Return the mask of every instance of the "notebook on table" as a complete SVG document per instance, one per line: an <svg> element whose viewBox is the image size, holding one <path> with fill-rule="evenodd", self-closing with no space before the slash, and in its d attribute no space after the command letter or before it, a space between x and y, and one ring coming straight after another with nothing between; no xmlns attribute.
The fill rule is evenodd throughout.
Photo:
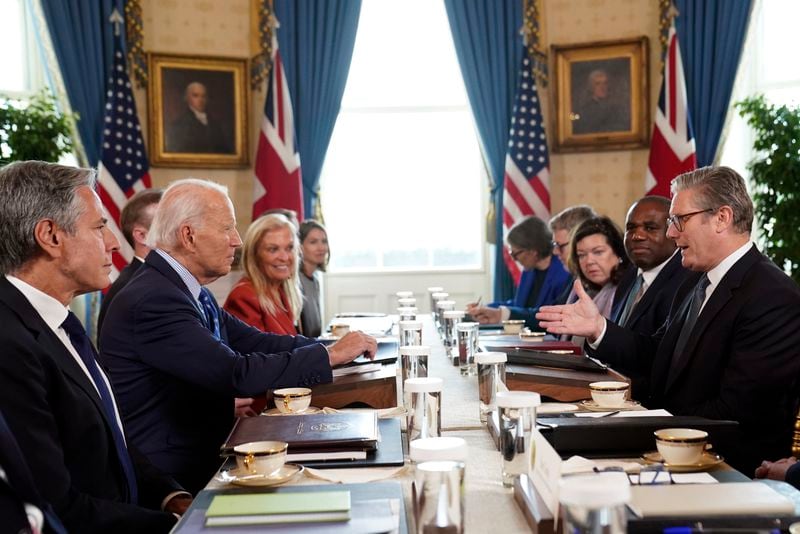
<svg viewBox="0 0 800 534"><path fill-rule="evenodd" d="M223 455L231 455L234 447L244 443L269 440L284 441L289 444L287 453L297 453L318 451L373 450L377 447L378 437L377 413L373 412L341 412L329 414L325 413L274 417L262 416L243 418L238 418L221 449Z"/></svg>
<svg viewBox="0 0 800 534"><path fill-rule="evenodd" d="M369 359L365 356L360 356L349 362L338 367L348 367L375 363L388 364L396 362L398 357L398 350L399 342L393 338L379 338L377 341L377 351L374 359ZM332 344L337 340L326 338L322 338L317 340L324 345Z"/></svg>
<svg viewBox="0 0 800 534"><path fill-rule="evenodd" d="M406 534L409 530L401 483L394 481L357 484L271 487L257 490L237 488L201 491L173 530L174 534L244 534L273 531L277 527L281 533L291 533L362 534L366 532L396 532ZM351 505L350 520L321 523L312 522L269 526L264 525L220 527L205 527L206 512L215 497L219 495L278 494L300 494L305 499L314 499L314 494L323 492L342 491L349 493ZM386 518L387 512L393 515Z"/></svg>
<svg viewBox="0 0 800 534"><path fill-rule="evenodd" d="M541 342L534 348L530 346L502 345L484 345L485 351L501 352L506 353L509 364L529 365L592 372L603 373L608 370L608 366L597 360L581 353L581 348L569 342L562 342Z"/></svg>

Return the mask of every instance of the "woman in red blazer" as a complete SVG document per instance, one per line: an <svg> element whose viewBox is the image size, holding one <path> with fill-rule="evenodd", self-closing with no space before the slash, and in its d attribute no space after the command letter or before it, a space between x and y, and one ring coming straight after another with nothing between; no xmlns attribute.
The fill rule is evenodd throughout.
<svg viewBox="0 0 800 534"><path fill-rule="evenodd" d="M233 288L224 305L224 309L241 320L265 332L295 336L302 307L302 299L298 279L299 249L296 226L283 215L272 213L262 216L253 222L246 233L243 245L242 259L245 275Z"/></svg>

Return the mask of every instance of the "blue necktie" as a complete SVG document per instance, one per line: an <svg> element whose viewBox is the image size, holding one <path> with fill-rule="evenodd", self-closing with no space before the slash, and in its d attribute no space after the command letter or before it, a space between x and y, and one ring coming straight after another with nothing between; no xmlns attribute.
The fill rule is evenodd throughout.
<svg viewBox="0 0 800 534"><path fill-rule="evenodd" d="M216 339L220 339L220 328L218 311L212 300L211 294L207 288L202 288L199 296L199 300L203 309L206 321L206 325L213 334Z"/></svg>
<svg viewBox="0 0 800 534"><path fill-rule="evenodd" d="M85 365L99 393L104 410L110 426L116 450L126 477L131 504L138 504L138 494L135 474L132 462L127 449L120 426L118 425L112 399L112 395L108 388L96 362L96 352L81 323L73 313L69 312L67 317L61 326L66 332L73 346Z"/></svg>
<svg viewBox="0 0 800 534"><path fill-rule="evenodd" d="M643 275L639 274L636 279L629 292L626 299L625 305L616 322L620 326L625 327L628 320L635 306L641 298L643 285L644 284Z"/></svg>

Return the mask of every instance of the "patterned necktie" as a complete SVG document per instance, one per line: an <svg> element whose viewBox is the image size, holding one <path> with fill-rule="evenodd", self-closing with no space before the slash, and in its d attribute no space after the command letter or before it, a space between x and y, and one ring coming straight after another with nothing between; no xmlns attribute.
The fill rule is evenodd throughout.
<svg viewBox="0 0 800 534"><path fill-rule="evenodd" d="M645 285L643 275L639 274L636 279L629 292L623 309L617 320L618 325L625 327L630 316L634 308L641 298L645 289Z"/></svg>
<svg viewBox="0 0 800 534"><path fill-rule="evenodd" d="M672 362L673 368L682 356L688 338L695 325L706 295L706 290L710 282L706 274L703 274L692 292L691 301L688 307L688 311L684 320L678 340L677 340L673 354Z"/></svg>
<svg viewBox="0 0 800 534"><path fill-rule="evenodd" d="M86 367L98 391L104 411L110 426L116 450L126 477L131 504L138 504L138 493L134 468L123 437L122 430L118 424L112 399L112 395L96 362L96 352L81 323L73 313L69 312L67 317L61 326L66 332L74 348Z"/></svg>
<svg viewBox="0 0 800 534"><path fill-rule="evenodd" d="M206 325L213 334L216 339L220 339L220 328L218 311L212 300L211 294L207 288L202 288L199 296L199 300L203 309L206 321Z"/></svg>

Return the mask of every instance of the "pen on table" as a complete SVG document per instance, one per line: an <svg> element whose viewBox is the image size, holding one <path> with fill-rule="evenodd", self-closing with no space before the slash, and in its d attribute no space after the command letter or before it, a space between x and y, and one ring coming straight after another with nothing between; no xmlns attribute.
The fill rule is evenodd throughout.
<svg viewBox="0 0 800 534"><path fill-rule="evenodd" d="M620 413L620 412L618 409L617 411L612 411L601 415L598 417L610 417Z"/></svg>

